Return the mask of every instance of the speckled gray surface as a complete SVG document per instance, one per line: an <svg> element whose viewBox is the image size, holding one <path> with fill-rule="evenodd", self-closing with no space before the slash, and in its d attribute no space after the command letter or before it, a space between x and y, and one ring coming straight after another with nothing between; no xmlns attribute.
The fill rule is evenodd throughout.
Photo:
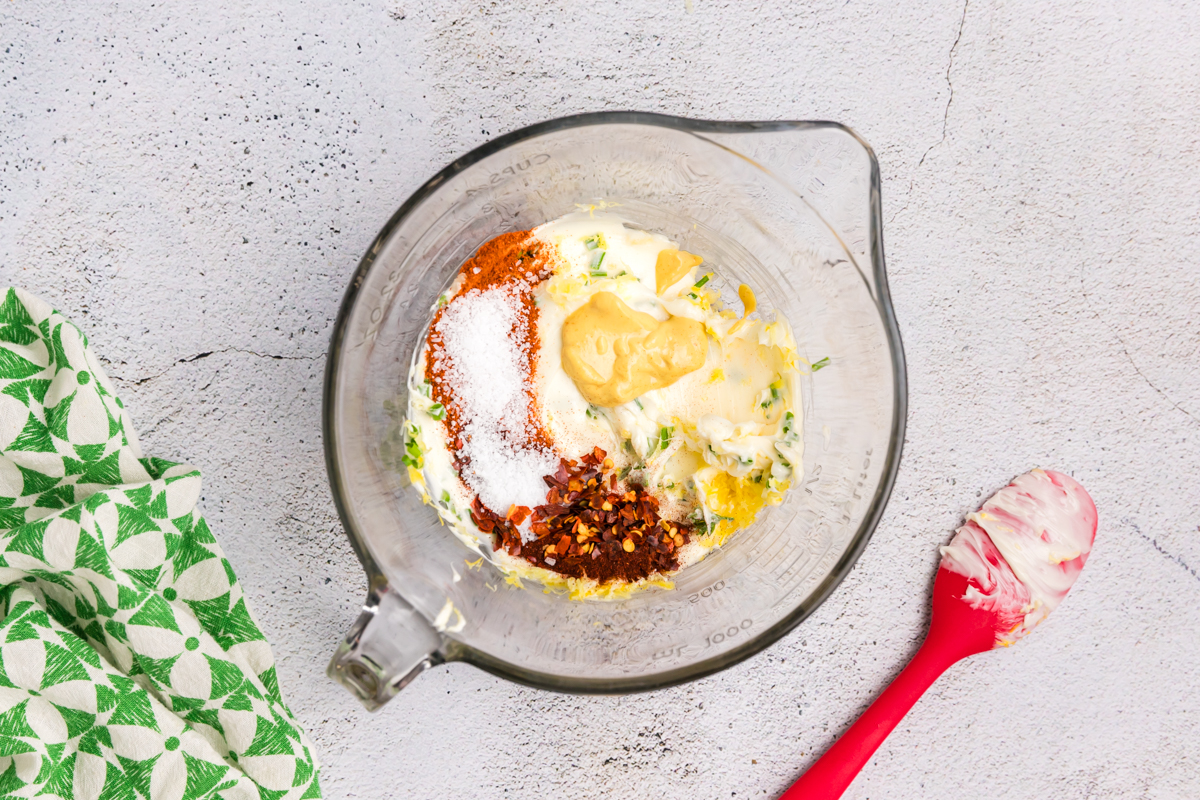
<svg viewBox="0 0 1200 800"><path fill-rule="evenodd" d="M864 707L914 649L922 632L936 550L965 512L1014 474L1040 463L1073 472L1093 493L1102 518L1096 548L1078 587L1042 629L1014 649L973 658L942 678L892 736L846 795L852 798L1194 798L1200 795L1200 534L1200 191L1200 9L1181 3L888 2L730 3L685 0L558 5L540 2L56 3L21 0L0 5L0 279L42 294L84 327L124 393L150 454L188 460L206 473L205 508L276 651L285 696L320 748L328 797L773 797ZM826 118L848 123L873 144L881 162L888 264L912 380L908 440L896 491L875 537L850 577L813 617L766 653L716 676L676 689L623 698L578 698L519 688L462 665L433 669L374 717L323 676L326 661L365 593L358 565L340 532L325 480L319 430L321 374L332 318L358 255L401 200L450 159L500 133L550 116L614 107L713 118Z"/></svg>

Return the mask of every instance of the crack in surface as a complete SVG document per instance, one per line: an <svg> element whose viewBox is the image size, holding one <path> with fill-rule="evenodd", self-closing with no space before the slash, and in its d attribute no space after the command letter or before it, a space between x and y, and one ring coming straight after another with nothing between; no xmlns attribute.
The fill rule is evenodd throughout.
<svg viewBox="0 0 1200 800"><path fill-rule="evenodd" d="M948 115L954 96L954 91L951 79L951 73L955 52L961 40L969 4L969 0L964 0L962 13L956 37L950 49L946 71L946 80L949 90L949 97L944 111L942 132L940 140L929 147L923 155L918 164L918 168L922 165L932 150L945 142L948 128Z"/></svg>
<svg viewBox="0 0 1200 800"><path fill-rule="evenodd" d="M954 93L951 75L954 55L960 42L964 27L969 0L965 0L956 37L950 49L945 77L949 90L949 97L944 110L942 131L940 140L929 146L918 163L917 170L921 167L929 154L938 146L945 143L948 129L948 113L953 100ZM892 213L886 221L889 225L902 213L908 209L913 187L915 183L915 178L910 178L907 192L904 194L905 200L904 205Z"/></svg>
<svg viewBox="0 0 1200 800"><path fill-rule="evenodd" d="M1087 308L1101 323L1107 327L1116 339L1125 357L1135 372L1157 393L1170 405L1194 422L1200 423L1200 419L1174 401L1165 391L1160 388L1146 375L1142 371L1132 356L1124 339L1117 328L1105 319L1094 307L1084 279L1087 264L1081 265L1080 272L1081 291Z"/></svg>
<svg viewBox="0 0 1200 800"><path fill-rule="evenodd" d="M1185 561L1180 557L1163 548L1157 541L1157 539L1143 533L1137 524L1127 519L1125 521L1139 536L1153 547L1158 552L1170 561L1185 570L1196 580L1200 582L1200 574Z"/></svg>
<svg viewBox="0 0 1200 800"><path fill-rule="evenodd" d="M178 359L173 364L154 374L138 379L125 378L112 374L112 378L117 381L134 385L142 385L163 376L177 366L201 360L214 355L229 353L239 353L272 360L307 361L312 361L324 356L294 356L266 353L235 347L228 347L210 351L205 351ZM100 360L107 366L113 363L102 357Z"/></svg>

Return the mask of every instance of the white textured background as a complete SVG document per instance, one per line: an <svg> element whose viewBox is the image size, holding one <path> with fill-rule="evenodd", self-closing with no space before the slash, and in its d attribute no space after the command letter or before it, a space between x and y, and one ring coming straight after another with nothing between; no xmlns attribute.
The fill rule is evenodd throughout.
<svg viewBox="0 0 1200 800"><path fill-rule="evenodd" d="M942 679L906 719L846 795L853 798L1198 798L1200 790L1200 205L1200 8L1185 2L826 2L662 2L502 3L357 1L68 3L7 0L0 8L0 279L42 294L83 326L123 392L151 455L190 460L206 474L205 508L276 651L285 697L319 746L329 798L560 797L774 797L872 698L914 649L922 633L936 548L971 508L1014 474L1039 464L1072 471L1092 492L1101 514L1098 544L1078 586L1045 626L1015 649L971 658ZM462 665L433 669L374 717L323 676L327 660L365 594L360 569L338 527L324 473L319 430L320 382L330 327L349 275L376 230L409 193L452 158L496 135L552 116L597 109L636 109L723 119L816 118L846 122L873 144L881 164L888 264L912 380L908 440L896 491L876 536L849 578L813 617L771 650L715 677L672 690L623 698L578 698L519 688Z"/></svg>

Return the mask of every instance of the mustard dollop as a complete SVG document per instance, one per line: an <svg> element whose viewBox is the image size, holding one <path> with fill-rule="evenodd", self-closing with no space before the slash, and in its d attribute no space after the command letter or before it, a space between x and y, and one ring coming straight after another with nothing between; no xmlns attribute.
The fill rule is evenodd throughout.
<svg viewBox="0 0 1200 800"><path fill-rule="evenodd" d="M663 249L658 255L656 262L656 293L661 295L666 289L684 277L691 268L699 265L704 260L700 256L673 248Z"/></svg>
<svg viewBox="0 0 1200 800"><path fill-rule="evenodd" d="M562 330L562 366L588 402L601 407L613 407L630 401L650 390L666 387L705 364L708 348L703 323L682 317L672 317L664 321L631 308L612 292L597 292L582 306L567 317Z"/></svg>

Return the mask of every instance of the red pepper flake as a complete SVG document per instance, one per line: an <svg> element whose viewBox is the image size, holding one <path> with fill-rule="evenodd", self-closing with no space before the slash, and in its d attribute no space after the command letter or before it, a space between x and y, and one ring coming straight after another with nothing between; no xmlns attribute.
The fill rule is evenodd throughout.
<svg viewBox="0 0 1200 800"><path fill-rule="evenodd" d="M685 523L667 522L659 517L657 500L636 484L623 493L616 491L615 474L611 474L612 462L599 447L578 461L561 460L557 472L543 479L547 485L547 503L531 510L515 506L504 518L492 512L475 499L470 514L481 531L486 524L495 538L494 548L518 555L532 564L575 578L588 577L604 585L614 581L633 582L654 574L675 571L679 566L675 551L692 539L691 527ZM522 543L517 527L530 517L533 540Z"/></svg>

